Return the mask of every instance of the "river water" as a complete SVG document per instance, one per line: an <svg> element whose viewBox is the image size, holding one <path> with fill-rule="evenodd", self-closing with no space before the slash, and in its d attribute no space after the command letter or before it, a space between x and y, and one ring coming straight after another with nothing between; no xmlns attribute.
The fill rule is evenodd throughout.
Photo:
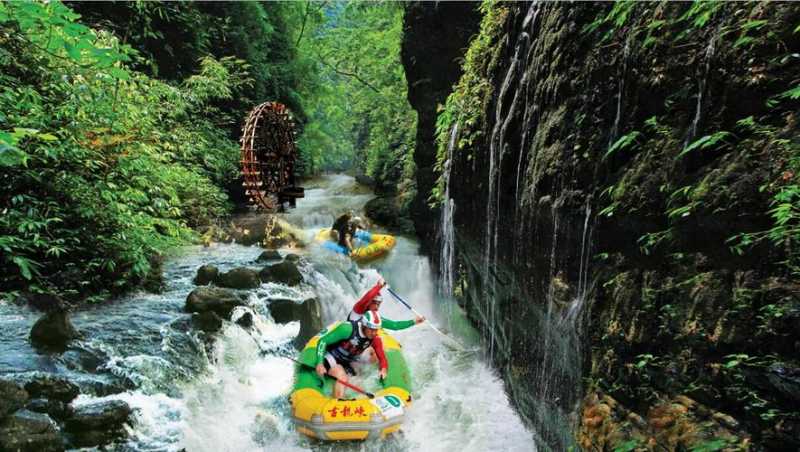
<svg viewBox="0 0 800 452"><path fill-rule="evenodd" d="M126 443L113 446L118 450L145 451L300 451L534 451L533 437L509 404L500 379L475 350L479 341L454 302L438 297L432 270L414 238L399 237L396 248L384 260L359 268L345 258L313 245L305 249L281 249L281 254L294 253L305 256L301 269L306 282L295 288L270 283L248 292L248 307L236 309L233 319L249 309L256 313L255 331L250 333L227 321L211 347L205 346L182 310L198 266L213 263L222 271L241 266L259 267L254 262L263 249L232 244L188 247L168 260L165 267L166 290L161 294L138 293L74 313L71 320L86 337L73 343L64 354L41 354L31 348L26 337L39 314L12 305L0 304L0 374L22 374L42 371L66 376L81 386L83 393L74 403L87 403L102 399L121 399L135 408L135 418ZM299 323L275 324L267 309L270 299L320 299L325 324L344 318L356 299L382 275L396 292L471 351L459 351L448 345L428 327L418 326L393 334L401 343L413 377L415 399L401 433L384 441L325 443L301 437L293 430L287 398L293 381L293 363L284 357L293 353L291 342L299 330ZM306 196L284 218L311 236L320 228L330 226L336 216L348 209L358 213L373 195L348 176L332 175L306 183ZM410 312L386 295L381 313L395 320L413 318ZM369 390L378 388L375 369L366 366L357 381Z"/></svg>

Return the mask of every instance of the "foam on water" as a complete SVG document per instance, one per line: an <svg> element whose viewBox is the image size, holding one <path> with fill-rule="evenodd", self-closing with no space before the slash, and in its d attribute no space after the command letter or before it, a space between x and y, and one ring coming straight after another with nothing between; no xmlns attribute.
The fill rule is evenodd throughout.
<svg viewBox="0 0 800 452"><path fill-rule="evenodd" d="M233 320L248 312L254 313L254 326L250 332L231 322L225 322L208 354L196 332L188 326L189 316L182 312L186 296L194 287L191 281L199 265L214 264L222 270L252 264L261 248L219 244L209 248L194 247L166 263L167 291L161 295L137 294L78 316L79 327L93 331L81 346L107 358L95 373L126 381L131 390L105 397L80 396L78 404L108 399L125 400L136 412L125 450L254 451L330 450L335 451L439 451L536 450L531 436L509 404L501 380L477 354L454 351L430 327L418 326L392 334L401 342L413 377L415 399L400 435L381 442L321 443L300 436L294 429L287 397L293 384L294 363L284 357L297 355L291 343L301 327L298 322L277 325L269 315L268 300L277 298L301 301L313 296L321 302L324 323L343 319L356 300L382 276L424 316L468 346L478 342L455 304L437 296L429 262L419 254L417 242L400 237L396 247L386 259L367 268L358 268L346 259L314 246L305 251L306 263L300 266L306 282L297 288L268 283L249 293L248 306L235 309ZM345 199L354 179L343 176L325 178L309 207L301 199L292 221L303 228L302 217L324 202L327 182L336 189L333 197ZM382 314L397 321L414 317L385 290ZM364 364L358 382L370 390L378 387L375 366ZM0 308L0 322L21 323L10 313ZM354 209L363 208L363 195L357 195L354 204L338 201ZM97 376L83 369L88 378ZM453 329L453 319L462 327Z"/></svg>

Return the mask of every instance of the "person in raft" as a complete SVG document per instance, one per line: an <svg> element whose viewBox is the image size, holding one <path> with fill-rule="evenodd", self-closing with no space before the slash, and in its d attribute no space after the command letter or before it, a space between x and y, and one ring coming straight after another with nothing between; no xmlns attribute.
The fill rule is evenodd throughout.
<svg viewBox="0 0 800 452"><path fill-rule="evenodd" d="M319 340L316 348L317 358L316 372L322 377L327 374L337 379L333 392L333 396L338 399L343 398L345 387L340 381L348 382L348 375L356 375L352 365L364 351L371 347L378 361L380 379L386 378L388 370L388 362L384 353L382 341L378 333L383 321L377 313L367 312L358 322L354 321L342 322L337 327L323 335Z"/></svg>
<svg viewBox="0 0 800 452"><path fill-rule="evenodd" d="M380 290L388 284L381 277L373 288L364 294L353 307L347 318L348 321L359 321L366 312L372 312L377 313L383 301ZM412 320L397 321L386 318L382 318L382 327L391 330L402 330L423 322L425 321L425 317L419 316Z"/></svg>
<svg viewBox="0 0 800 452"><path fill-rule="evenodd" d="M353 233L351 225L352 215L348 212L337 218L331 228L331 240L335 242L341 249L343 254L349 255L353 250L352 241Z"/></svg>

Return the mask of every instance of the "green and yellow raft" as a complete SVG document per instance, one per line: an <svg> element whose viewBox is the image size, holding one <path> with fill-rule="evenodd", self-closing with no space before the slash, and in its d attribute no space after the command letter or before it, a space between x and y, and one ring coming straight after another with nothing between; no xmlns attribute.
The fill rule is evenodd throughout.
<svg viewBox="0 0 800 452"><path fill-rule="evenodd" d="M321 335L335 328L339 321L309 340L300 355L300 361L309 366L297 365L295 371L295 383L290 398L293 420L299 433L322 440L364 440L370 438L383 438L401 428L407 410L411 403L411 376L401 350L401 345L383 330L379 332L383 342L385 354L389 364L387 377L381 382L383 388L375 393L375 398L339 399L332 398L334 379L325 377L324 384L313 368L316 361L316 347Z"/></svg>
<svg viewBox="0 0 800 452"><path fill-rule="evenodd" d="M364 263L381 257L388 253L396 244L396 240L394 236L386 234L370 234L371 238L370 243L365 246L354 248L349 257L357 262ZM315 240L329 246L325 246L335 252L345 252L344 248L330 240L330 228L326 228L319 231L315 236Z"/></svg>

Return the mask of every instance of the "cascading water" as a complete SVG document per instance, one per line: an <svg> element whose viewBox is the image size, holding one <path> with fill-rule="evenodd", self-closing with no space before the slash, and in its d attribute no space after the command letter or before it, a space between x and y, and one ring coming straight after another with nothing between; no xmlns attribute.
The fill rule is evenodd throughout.
<svg viewBox="0 0 800 452"><path fill-rule="evenodd" d="M625 85L628 72L628 65L630 53L630 43L633 35L629 35L625 42L623 50L621 74L619 76L616 113L615 118L609 137L608 148L609 148L614 144L618 137L619 133L619 128L622 115L622 109Z"/></svg>
<svg viewBox="0 0 800 452"><path fill-rule="evenodd" d="M252 266L263 249L232 244L213 244L210 248L191 247L165 264L166 291L159 295L139 293L73 314L73 323L87 338L73 343L63 355L38 354L28 343L27 334L38 314L0 303L0 374L22 374L41 371L62 375L78 383L84 393L75 403L81 404L103 399L122 399L135 409L134 422L123 450L256 451L332 450L435 451L535 450L533 437L510 406L500 378L474 354L455 352L443 344L441 338L423 325L397 332L413 377L415 400L401 434L381 442L323 444L300 436L291 424L291 411L286 398L292 386L294 363L283 357L297 354L291 343L299 330L299 323L277 324L270 317L268 307L273 299L303 300L315 296L322 304L325 323L344 318L357 297L374 284L379 274L434 323L451 325L447 331L465 345L477 341L476 335L458 309L441 306L451 301L437 297L431 269L415 241L401 237L390 255L371 269L359 269L351 261L317 247L304 250L281 250L303 254L305 262L300 268L306 282L294 288L270 283L248 292L248 305L233 312L233 320L247 311L255 313L252 333L227 321L209 348L191 326L190 316L182 311L186 297L194 287L192 279L199 266L212 263L223 271L242 266ZM329 227L335 216L348 208L358 212L371 196L358 188L350 176L329 176L316 185L309 183L305 198L285 218L311 235L320 227ZM388 318L405 319L412 316L406 309L386 296L381 310ZM366 365L360 383L372 390L378 387L375 370Z"/></svg>
<svg viewBox="0 0 800 452"><path fill-rule="evenodd" d="M695 115L684 142L684 148L688 146L696 136L702 113L702 109L703 99L715 51L715 44L717 33L713 32L704 52L703 74L698 81L698 88Z"/></svg>
<svg viewBox="0 0 800 452"><path fill-rule="evenodd" d="M491 271L496 264L499 230L498 226L500 205L500 187L502 183L502 171L503 157L506 151L507 143L506 137L509 125L514 118L520 97L520 93L525 85L525 77L518 78L519 70L527 59L520 56L528 54L527 50L530 42L530 35L524 29L534 22L539 6L539 2L531 2L523 22L523 30L518 36L513 56L500 88L495 113L493 130L489 143L489 160L487 212L485 240L484 267L483 272L486 303L482 315L488 318L487 324L490 332L489 348L488 352L490 359L494 355L496 338L497 300L495 287L496 281L492 274L496 272ZM508 92L515 80L513 99L506 111L504 103Z"/></svg>
<svg viewBox="0 0 800 452"><path fill-rule="evenodd" d="M441 210L440 239L440 288L442 295L449 297L453 295L455 264L455 240L453 218L455 210L455 203L450 194L450 180L452 169L452 158L458 135L458 122L452 126L447 147L447 155L443 170L444 188L443 202Z"/></svg>

